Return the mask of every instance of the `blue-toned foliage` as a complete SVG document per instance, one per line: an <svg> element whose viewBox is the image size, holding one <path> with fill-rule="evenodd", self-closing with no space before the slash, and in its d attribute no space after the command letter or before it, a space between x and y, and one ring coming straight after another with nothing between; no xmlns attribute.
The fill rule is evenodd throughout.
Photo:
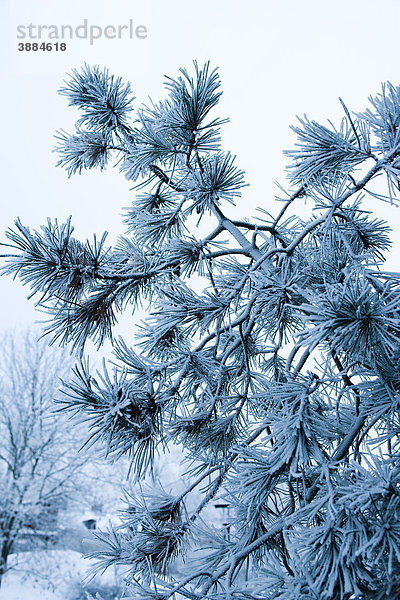
<svg viewBox="0 0 400 600"><path fill-rule="evenodd" d="M387 83L365 112L353 116L341 100L344 116L338 127L303 118L294 129L299 143L290 153L289 180L295 186L279 204L276 218L262 206L258 219L235 220L228 212L244 191L244 174L230 153L221 150L221 126L227 121L213 115L221 94L218 71L194 63L194 75L185 70L166 80L167 99L135 110L128 85L95 66L75 71L61 91L82 114L74 135L59 134L59 164L71 174L95 167L104 168L113 158L128 180L137 181L135 198L125 213L126 235L108 249L104 240L83 243L73 238L71 223L50 222L40 231L31 231L19 222L9 232L3 270L30 286L39 306L49 313L47 333L82 350L87 339L112 342L115 359L101 374L93 374L84 360L64 390L63 408L89 422L92 436L114 460L124 454L132 458L132 476L141 479L152 470L157 452L181 443L188 486L183 490L161 488L128 494L120 526L98 534L98 548L92 553L100 570L119 563L126 568L127 595L136 600L378 600L400 598L400 274L381 269L390 244L390 227L364 209L364 195L395 203L398 196L400 153L400 89ZM112 338L116 318L128 306L148 312L128 341ZM216 499L228 513L222 525L207 512ZM378 174L386 174L389 190L378 192L370 186ZM295 207L305 197L313 208L309 217L301 219Z"/></svg>

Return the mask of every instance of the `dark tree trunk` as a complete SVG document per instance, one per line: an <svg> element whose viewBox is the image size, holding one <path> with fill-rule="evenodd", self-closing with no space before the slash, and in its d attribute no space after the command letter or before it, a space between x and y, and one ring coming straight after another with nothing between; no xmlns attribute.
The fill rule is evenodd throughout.
<svg viewBox="0 0 400 600"><path fill-rule="evenodd" d="M0 559L0 590L1 588L2 582L7 569L7 564L8 558L12 550L13 542L9 533L7 534L3 534L3 541L1 546Z"/></svg>

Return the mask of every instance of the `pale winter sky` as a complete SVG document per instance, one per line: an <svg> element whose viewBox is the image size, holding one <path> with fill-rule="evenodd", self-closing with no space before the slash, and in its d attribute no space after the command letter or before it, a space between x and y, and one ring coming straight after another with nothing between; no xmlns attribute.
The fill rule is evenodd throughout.
<svg viewBox="0 0 400 600"><path fill-rule="evenodd" d="M50 216L63 220L72 213L77 236L83 238L107 229L111 240L122 232L121 208L129 205L133 193L130 185L116 169L101 173L95 171L68 179L64 170L55 168L56 156L52 151L54 131L61 128L71 131L77 115L57 93L66 72L87 62L106 66L132 83L138 103L162 98L163 74L175 75L181 66L190 67L193 59L208 60L220 68L224 92L218 114L232 118L223 132L224 148L236 154L238 165L246 170L249 186L238 204L237 214L248 217L258 205L274 211L275 179L284 184L284 164L281 151L291 147L294 140L288 128L298 114L321 120L329 118L337 123L343 114L337 99L340 95L351 110L364 110L369 95L377 93L381 82L387 80L400 85L399 50L400 1L393 0L337 0L329 2L318 0L250 0L154 1L120 0L69 0L65 2L46 0L0 0L3 53L5 57L2 80L1 206L1 241L4 241L4 230L18 216L28 225L38 227ZM92 43L83 39L66 40L66 52L18 52L17 25L81 25L86 18L90 25L111 26L127 24L131 18L134 25L146 25L148 32L147 39L101 39ZM0 331L17 323L30 324L40 317L26 299L28 290L9 278L0 278ZM395 230L390 267L397 270L400 256L400 210L375 202L378 215L388 219Z"/></svg>

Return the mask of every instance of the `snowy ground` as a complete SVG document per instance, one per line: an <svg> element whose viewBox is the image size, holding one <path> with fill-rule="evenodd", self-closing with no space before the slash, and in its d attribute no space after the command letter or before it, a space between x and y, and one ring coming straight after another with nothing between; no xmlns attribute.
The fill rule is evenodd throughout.
<svg viewBox="0 0 400 600"><path fill-rule="evenodd" d="M0 591L0 600L68 600L73 598L73 590L87 574L90 563L87 559L83 559L80 553L69 550L56 550L52 551L26 553L11 557L14 561L18 558L18 565L7 573ZM101 577L101 581L110 584L115 583L115 573L109 572Z"/></svg>

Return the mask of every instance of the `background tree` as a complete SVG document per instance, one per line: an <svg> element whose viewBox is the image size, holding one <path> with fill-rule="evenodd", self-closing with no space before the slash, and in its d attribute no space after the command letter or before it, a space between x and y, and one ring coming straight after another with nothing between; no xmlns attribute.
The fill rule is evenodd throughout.
<svg viewBox="0 0 400 600"><path fill-rule="evenodd" d="M2 338L0 374L0 584L8 568L8 559L11 553L45 547L46 534L53 535L59 528L58 521L59 513L71 504L72 495L76 497L79 481L78 476L87 460L87 456L79 455L78 451L82 443L82 435L77 427L72 428L67 419L58 417L54 412L57 407L55 403L60 385L60 376L67 375L71 368L71 359L65 351L49 348L45 342L38 342L34 331L21 334L4 334Z"/></svg>
<svg viewBox="0 0 400 600"><path fill-rule="evenodd" d="M117 366L93 376L86 361L76 367L74 380L65 387L65 408L89 419L93 438L102 441L109 457L131 456L137 478L151 470L156 450L176 441L183 445L192 482L184 492L156 489L128 497L123 527L99 536L99 569L115 563L127 566L132 593L142 600L165 600L169 598L214 599L344 600L398 598L400 581L399 472L399 274L382 271L383 257L390 246L388 226L362 208L366 193L381 201L395 202L399 187L400 159L400 89L387 83L362 114L352 115L342 102L344 117L338 128L303 118L294 129L299 142L289 154L289 191L279 201L276 217L262 208L259 220L237 220L229 216L229 207L241 194L245 178L232 156L220 149L220 127L226 120L211 115L221 95L218 73L195 63L193 76L183 69L176 79L166 78L167 99L135 112L129 84L94 66L74 72L60 92L82 113L74 134L59 133L60 164L71 174L93 167L104 168L114 154L121 170L140 190L126 214L127 233L114 248L107 247L105 237L84 244L73 237L72 223L49 222L41 231L31 231L19 222L8 232L9 246L4 273L17 274L39 297L38 304L50 313L47 333L82 350L87 337L99 344L111 338L118 312L128 306L147 305L150 316L138 330L135 349L121 339L112 341ZM204 508L219 494L224 494L232 509L230 536L200 521ZM203 546L196 565L190 563L178 578L172 576L171 563L190 546ZM306 198L313 210L305 220L296 215L297 200ZM386 176L387 193L377 192L375 179ZM201 490L202 500L193 508L189 498Z"/></svg>

